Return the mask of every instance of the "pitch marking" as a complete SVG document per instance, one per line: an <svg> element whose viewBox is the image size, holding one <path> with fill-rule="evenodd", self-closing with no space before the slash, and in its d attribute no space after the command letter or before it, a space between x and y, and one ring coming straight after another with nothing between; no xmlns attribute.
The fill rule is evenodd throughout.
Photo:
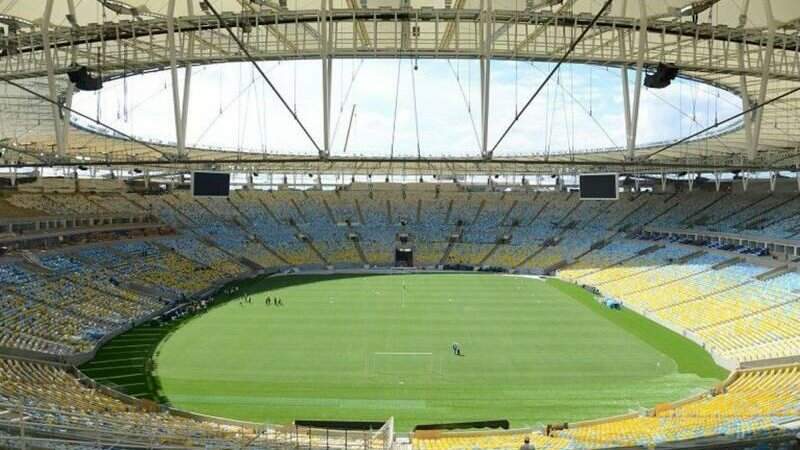
<svg viewBox="0 0 800 450"><path fill-rule="evenodd" d="M428 352L374 352L375 355L431 355L434 353Z"/></svg>

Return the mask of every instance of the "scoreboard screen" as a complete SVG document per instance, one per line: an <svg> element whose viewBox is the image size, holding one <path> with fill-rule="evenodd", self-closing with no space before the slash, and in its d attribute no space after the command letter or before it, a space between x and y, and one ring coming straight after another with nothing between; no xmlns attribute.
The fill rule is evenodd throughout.
<svg viewBox="0 0 800 450"><path fill-rule="evenodd" d="M193 196L210 197L228 197L230 192L230 174L218 172L193 172L192 177L192 190Z"/></svg>
<svg viewBox="0 0 800 450"><path fill-rule="evenodd" d="M617 200L619 197L618 178L617 174L592 174L588 175L580 175L579 179L580 191L580 198L584 200Z"/></svg>

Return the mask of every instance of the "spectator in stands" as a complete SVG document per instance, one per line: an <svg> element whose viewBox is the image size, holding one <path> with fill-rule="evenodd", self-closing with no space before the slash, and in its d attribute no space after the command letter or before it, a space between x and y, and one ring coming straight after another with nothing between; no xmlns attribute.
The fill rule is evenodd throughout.
<svg viewBox="0 0 800 450"><path fill-rule="evenodd" d="M529 437L525 437L523 445L520 448L520 450L535 450L535 446L530 443L530 439Z"/></svg>

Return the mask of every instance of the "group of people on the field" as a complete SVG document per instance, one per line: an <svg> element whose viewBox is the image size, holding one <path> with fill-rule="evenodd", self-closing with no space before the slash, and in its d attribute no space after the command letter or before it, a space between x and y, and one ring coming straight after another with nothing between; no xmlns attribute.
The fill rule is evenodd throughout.
<svg viewBox="0 0 800 450"><path fill-rule="evenodd" d="M277 297L273 298L268 296L265 300L265 305L268 306L272 305L277 306L284 306L283 300ZM244 299L239 302L240 306L244 306L244 304L252 304L253 300L252 296L248 295L244 297Z"/></svg>
<svg viewBox="0 0 800 450"><path fill-rule="evenodd" d="M275 306L283 306L283 302L281 298L276 297L272 299L268 296L265 300L265 305L269 306L272 302Z"/></svg>

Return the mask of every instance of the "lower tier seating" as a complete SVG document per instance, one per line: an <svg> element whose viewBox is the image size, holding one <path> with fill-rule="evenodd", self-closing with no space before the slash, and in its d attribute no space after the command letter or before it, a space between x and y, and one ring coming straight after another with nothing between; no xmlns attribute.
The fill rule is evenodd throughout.
<svg viewBox="0 0 800 450"><path fill-rule="evenodd" d="M128 399L102 388L96 388L87 380L83 382L65 368L30 361L0 359L0 429L10 433L0 436L0 448L17 448L21 435L26 436L27 448L139 448L226 449L238 448L261 449L296 447L308 448L343 447L343 439L334 434L326 441L326 435L314 430L298 429L293 426L272 426L204 420L183 414L175 414L155 404ZM386 448L378 433L352 432L347 437L349 446L369 450Z"/></svg>
<svg viewBox="0 0 800 450"><path fill-rule="evenodd" d="M643 414L582 425L572 425L565 429L551 432L547 435L539 431L516 430L512 432L494 433L444 433L439 436L422 435L413 439L413 449L418 450L441 450L483 448L518 448L525 437L529 437L537 449L582 449L639 446L649 449L666 442L686 440L708 436L744 436L751 433L776 429L779 425L800 419L800 366L795 365L766 369L745 371L734 374L728 384L703 395L682 403L659 405Z"/></svg>

